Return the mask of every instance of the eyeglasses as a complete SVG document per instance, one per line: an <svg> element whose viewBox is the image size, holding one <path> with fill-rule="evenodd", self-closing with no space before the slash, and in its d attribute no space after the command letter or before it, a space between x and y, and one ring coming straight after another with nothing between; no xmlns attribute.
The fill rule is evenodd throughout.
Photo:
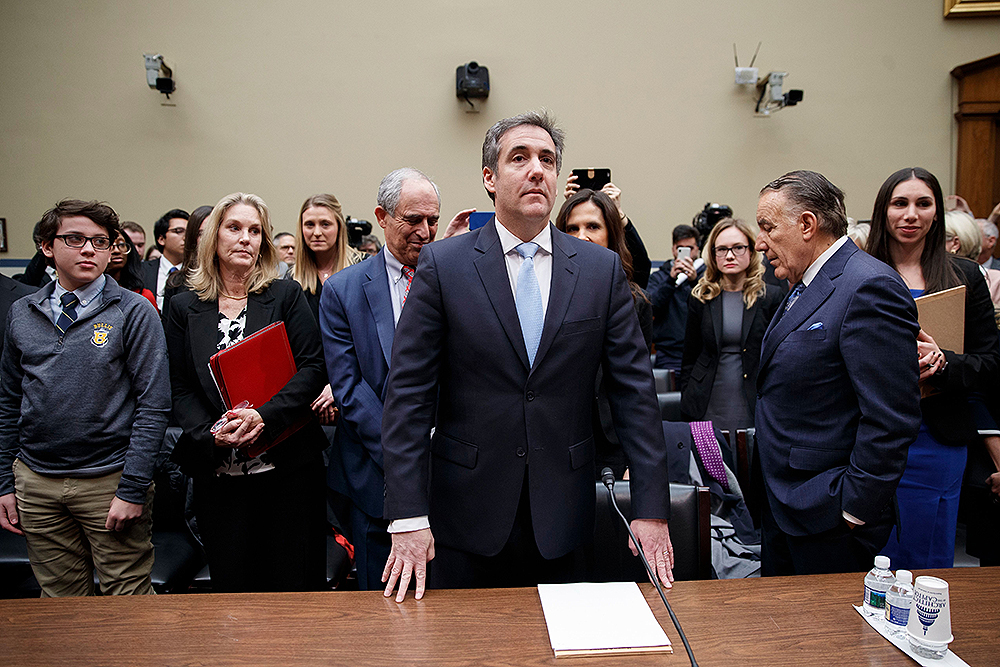
<svg viewBox="0 0 1000 667"><path fill-rule="evenodd" d="M94 249L99 251L108 250L111 245L110 237L102 236L89 237L77 234L66 234L64 235L57 235L53 238L62 239L68 247L78 249L84 247L89 240Z"/></svg>
<svg viewBox="0 0 1000 667"><path fill-rule="evenodd" d="M715 256L718 258L724 258L729 252L733 253L734 257L740 257L744 256L749 248L749 245L745 244L742 244L736 245L730 247L718 246L714 248Z"/></svg>
<svg viewBox="0 0 1000 667"><path fill-rule="evenodd" d="M175 227L173 228L169 228L166 232L177 235L183 235L186 231L186 227Z"/></svg>
<svg viewBox="0 0 1000 667"><path fill-rule="evenodd" d="M126 255L130 252L130 248L128 244L122 240L119 240L114 243L111 246L114 250L124 255Z"/></svg>

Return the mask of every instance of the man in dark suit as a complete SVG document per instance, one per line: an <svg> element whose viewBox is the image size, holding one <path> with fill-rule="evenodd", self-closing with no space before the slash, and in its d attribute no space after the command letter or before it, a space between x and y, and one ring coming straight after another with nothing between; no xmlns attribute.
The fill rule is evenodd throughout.
<svg viewBox="0 0 1000 667"><path fill-rule="evenodd" d="M914 302L897 272L858 249L847 236L843 193L819 173L796 170L763 187L756 215L760 230L755 248L766 253L778 277L794 285L765 333L757 384L755 469L762 473L762 554L764 575L808 574L867 570L886 542L895 519L894 494L905 465L908 447L916 437L920 422L916 336L919 329Z"/></svg>
<svg viewBox="0 0 1000 667"><path fill-rule="evenodd" d="M422 245L434 240L438 224L440 203L437 187L420 171L403 168L386 175L379 187L375 216L385 233L385 246L373 258L335 273L324 285L319 314L330 386L341 414L334 437L334 457L329 469L329 486L350 499L352 505L350 522L351 540L354 545L360 590L377 589L391 546L383 513L385 490L382 447L382 418L395 328L407 295Z"/></svg>
<svg viewBox="0 0 1000 667"><path fill-rule="evenodd" d="M5 328L6 316L12 304L22 297L34 293L38 288L19 282L4 275L0 274L0 328L0 350L2 350Z"/></svg>
<svg viewBox="0 0 1000 667"><path fill-rule="evenodd" d="M172 209L159 218L154 226L154 234L155 244L162 254L159 258L142 262L143 286L155 294L157 308L162 312L166 281L169 275L179 269L183 260L186 225L190 216L186 211L179 209Z"/></svg>
<svg viewBox="0 0 1000 667"><path fill-rule="evenodd" d="M387 597L399 583L398 602L415 574L418 599L424 594L427 562L435 558L429 573L431 587L520 586L578 578L581 549L594 530L594 506L592 403L597 368L603 364L613 418L631 462L633 527L660 579L669 585L672 554L666 520L669 515L666 456L651 370L629 289L617 254L558 232L550 223L564 136L545 114L529 113L497 122L487 133L483 148L483 182L496 206L496 220L473 232L424 247L394 343L382 432L386 485L385 519L391 520L392 550L384 572Z"/></svg>

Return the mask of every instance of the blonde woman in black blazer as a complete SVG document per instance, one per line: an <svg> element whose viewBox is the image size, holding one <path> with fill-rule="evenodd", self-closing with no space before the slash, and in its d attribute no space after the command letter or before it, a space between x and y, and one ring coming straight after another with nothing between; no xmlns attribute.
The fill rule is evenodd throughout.
<svg viewBox="0 0 1000 667"><path fill-rule="evenodd" d="M755 230L742 220L727 218L717 223L710 234L703 253L707 268L690 295L681 377L682 413L687 421L709 420L723 430L753 427L756 392L756 379L762 341L766 330L782 299L782 294L763 282L764 269L760 254L754 250Z"/></svg>
<svg viewBox="0 0 1000 667"><path fill-rule="evenodd" d="M276 257L266 204L254 195L235 193L219 202L208 217L199 247L198 266L187 280L191 291L176 294L171 303L166 332L170 360L174 415L184 431L172 456L194 480L194 506L211 573L213 590L230 592L311 590L325 584L325 472L320 453L327 441L315 419L259 457L249 457L247 445L279 435L289 426L312 415L310 405L327 381L318 327L300 287L292 281L277 280ZM227 413L207 368L210 356L279 320L284 322L298 372L266 403ZM224 415L229 421L214 435L210 427Z"/></svg>

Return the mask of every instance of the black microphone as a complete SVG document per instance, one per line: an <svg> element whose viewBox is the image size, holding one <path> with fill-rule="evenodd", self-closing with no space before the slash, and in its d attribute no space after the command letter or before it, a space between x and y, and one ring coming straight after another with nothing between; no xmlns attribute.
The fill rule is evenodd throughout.
<svg viewBox="0 0 1000 667"><path fill-rule="evenodd" d="M601 473L601 480L608 490L612 505L623 522L630 537L637 548L639 556L643 563L650 579L654 585L680 637L688 655L692 667L698 667L692 650L677 618L667 600L657 577L650 565L643 552L641 544L634 534L628 521L624 516L617 504L614 493L615 475L610 467L605 467Z"/></svg>

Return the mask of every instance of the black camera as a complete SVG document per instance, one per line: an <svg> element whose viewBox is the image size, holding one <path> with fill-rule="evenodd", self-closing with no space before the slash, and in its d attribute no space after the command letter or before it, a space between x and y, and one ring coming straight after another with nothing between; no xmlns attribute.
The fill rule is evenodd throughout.
<svg viewBox="0 0 1000 667"><path fill-rule="evenodd" d="M703 248L707 240L707 237L718 221L728 217L732 217L733 213L732 208L727 205L714 203L707 203L701 212L696 214L693 219L692 224L698 232L700 236L700 247Z"/></svg>
<svg viewBox="0 0 1000 667"><path fill-rule="evenodd" d="M348 244L354 248L359 248L362 242L362 237L371 233L372 225L369 221L357 219L347 215L346 224L348 235Z"/></svg>
<svg viewBox="0 0 1000 667"><path fill-rule="evenodd" d="M457 67L456 76L456 88L457 96L464 99L475 98L488 98L490 89L488 68L481 66L475 61L471 61L465 65Z"/></svg>

